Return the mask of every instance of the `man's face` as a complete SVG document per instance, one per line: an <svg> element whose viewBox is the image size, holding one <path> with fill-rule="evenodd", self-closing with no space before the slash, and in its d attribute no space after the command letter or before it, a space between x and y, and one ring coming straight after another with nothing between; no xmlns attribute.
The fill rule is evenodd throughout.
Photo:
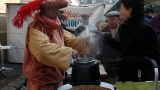
<svg viewBox="0 0 160 90"><path fill-rule="evenodd" d="M82 15L82 24L84 25L88 25L89 21L89 15Z"/></svg>
<svg viewBox="0 0 160 90"><path fill-rule="evenodd" d="M88 19L82 19L82 24L84 25L88 25L89 21L89 17Z"/></svg>
<svg viewBox="0 0 160 90"><path fill-rule="evenodd" d="M109 17L108 18L108 27L111 29L116 29L118 26L119 22L119 18L116 16L111 16Z"/></svg>
<svg viewBox="0 0 160 90"><path fill-rule="evenodd" d="M59 13L59 9L57 8L52 8L54 9L50 9L46 11L46 16L49 18L54 20L57 19Z"/></svg>

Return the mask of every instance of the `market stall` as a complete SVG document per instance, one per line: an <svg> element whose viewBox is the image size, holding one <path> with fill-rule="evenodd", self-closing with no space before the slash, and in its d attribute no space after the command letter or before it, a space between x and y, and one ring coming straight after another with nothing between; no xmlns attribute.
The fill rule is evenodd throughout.
<svg viewBox="0 0 160 90"><path fill-rule="evenodd" d="M19 29L15 28L12 24L12 19L16 14L17 10L21 7L19 6L25 5L25 3L9 3L5 4L7 5L7 42L8 42L7 44L14 47L12 50L9 50L9 62L20 63L24 62L23 61L24 54L25 42L25 38L28 24L29 24L30 21L31 23L31 19L29 19L24 23L23 28ZM81 24L81 15L85 13L85 14L89 14L91 15L90 20L92 22L95 24L99 21L103 20L104 18L103 14L104 12L104 5L102 4L87 5L87 7L86 4L83 6L68 6L68 7L64 9L65 13L69 18L67 22L67 27L70 27L75 28L80 22ZM83 11L85 8L85 12Z"/></svg>
<svg viewBox="0 0 160 90"><path fill-rule="evenodd" d="M84 0L84 2L77 2L78 4L77 6L69 6L63 9L54 7L56 13L49 7L56 16L55 18L49 17L42 12L35 14L37 15L34 20L36 23L30 28L29 37L25 40L28 24L32 21L32 18L28 18L28 20L24 23L23 27L19 30L12 25L12 20L20 6L27 4L25 3L17 3L13 4L9 3L7 5L7 35L8 45L13 46L13 47L9 52L9 62L19 63L23 63L25 45L25 41L27 42L26 54L28 54L24 61L24 73L27 77L29 83L34 82L33 78L34 79L41 83L41 78L43 78L42 80L50 79L51 77L51 82L46 81L45 88L49 86L54 87L53 84L55 85L55 89L61 83L65 76L64 71L67 70L66 79L70 78L70 82L66 82L68 83L59 88L59 90L62 90L74 88L85 85L88 87L91 87L88 85L93 85L97 88L103 88L104 90L108 90L107 87L111 90L118 88L124 90L124 86L127 90L130 85L136 89L141 88L142 90L142 84L149 86L150 84L152 89L158 90L158 77L159 75L158 70L158 66L154 60L144 56L138 57L138 61L135 63L139 63L139 61L146 60L153 64L155 75L155 84L153 88L153 83L122 83L113 84L113 85L103 82L103 78L107 77L110 73L107 74L104 68L102 64L100 64L98 60L95 59L95 55L97 52L94 45L96 41L95 39L93 43L91 41L94 37L90 35L85 35L91 37L79 37L81 38L74 37L74 35L70 33L65 31L63 32L62 26L62 22L60 22L58 18L59 13L59 9L63 10L65 14L68 18L66 26L68 28L77 28L78 25L85 26L85 31L94 32L96 38L97 33L101 38L102 34L96 27L96 30L89 29L89 22L91 22L95 25L100 21L105 21L104 14L108 13L110 10L114 10L118 8L119 2L117 1L113 6L106 10L103 3L93 4L97 1L92 0L92 5L88 5L88 1ZM118 58L114 59L113 58L109 58L109 63L103 65L113 64L116 61L120 62L132 59L127 57L127 59L122 58ZM79 55L78 52L84 51L92 53L91 49L89 49L93 47L93 53L94 57L91 58L88 54L83 55ZM135 81L142 81L141 76L142 69L138 67L138 79ZM57 78L56 72L60 76L61 80L54 81L59 83L53 83L52 77ZM55 27L52 22L49 22L51 27L52 28L48 28L45 20L49 20L50 21L54 20ZM114 69L111 69L111 71L116 71L116 76L118 76L118 71L119 67L116 65L114 65ZM86 18L87 24L83 24L83 19ZM126 45L127 47L131 46L131 51L135 45L131 45ZM125 68L131 72L131 75L133 71L137 71L131 69ZM117 25L120 26L119 19L116 19L118 23ZM119 18L119 14L120 13L116 14L116 18ZM127 75L128 72L122 72L125 74L121 76ZM126 66L122 63L120 63L121 66ZM33 26L39 25L39 28L38 28ZM43 8L37 10L43 11ZM136 30L135 26L132 31ZM141 85L139 88L136 84ZM41 32L38 32L40 27ZM134 64L133 68L137 65L133 63ZM39 20L40 24L36 22ZM34 85L27 85L31 87ZM117 33L119 28L117 27ZM49 30L54 32L48 32ZM133 38L136 34L133 34ZM127 53L131 53L128 50ZM74 55L75 52L78 55ZM27 61L30 60L32 60L32 62ZM125 80L128 77L124 77ZM84 5L79 5L82 3ZM134 62L137 58L133 60ZM71 67L68 69L69 65ZM143 87L144 89L148 87ZM143 7L141 11L143 11ZM44 19L44 21L40 20ZM108 31L106 34L108 35ZM33 76L30 75L33 74ZM43 5L46 6L48 5ZM112 60L113 59L113 63Z"/></svg>

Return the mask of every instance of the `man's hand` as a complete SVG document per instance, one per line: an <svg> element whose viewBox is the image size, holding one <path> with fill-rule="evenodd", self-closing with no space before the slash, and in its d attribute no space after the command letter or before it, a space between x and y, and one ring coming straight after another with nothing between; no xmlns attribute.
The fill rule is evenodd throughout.
<svg viewBox="0 0 160 90"><path fill-rule="evenodd" d="M77 50L73 49L72 50L72 56L75 60L78 56L79 58L79 54Z"/></svg>

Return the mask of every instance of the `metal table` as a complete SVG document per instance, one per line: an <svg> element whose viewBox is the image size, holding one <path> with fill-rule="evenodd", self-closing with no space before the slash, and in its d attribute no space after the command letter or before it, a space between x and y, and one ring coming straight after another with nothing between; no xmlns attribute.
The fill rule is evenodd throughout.
<svg viewBox="0 0 160 90"><path fill-rule="evenodd" d="M9 71L14 70L12 68L8 68L4 67L4 50L8 50L11 49L12 46L0 46L1 56L1 65L2 65L0 69L0 73L2 71Z"/></svg>

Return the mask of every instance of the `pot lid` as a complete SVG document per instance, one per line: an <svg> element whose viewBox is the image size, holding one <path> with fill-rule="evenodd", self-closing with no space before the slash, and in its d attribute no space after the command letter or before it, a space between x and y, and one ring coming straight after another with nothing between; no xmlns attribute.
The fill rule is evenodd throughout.
<svg viewBox="0 0 160 90"><path fill-rule="evenodd" d="M88 57L86 58L79 58L75 61L73 62L77 64L82 64L91 63L95 62L95 59L93 58Z"/></svg>

